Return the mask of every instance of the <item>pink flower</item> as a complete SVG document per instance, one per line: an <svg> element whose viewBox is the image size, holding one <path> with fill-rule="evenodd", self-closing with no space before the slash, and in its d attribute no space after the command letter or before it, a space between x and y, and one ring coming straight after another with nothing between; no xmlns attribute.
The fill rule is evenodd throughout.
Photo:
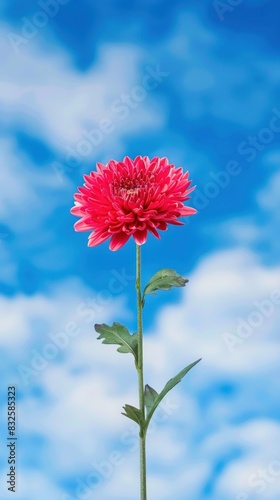
<svg viewBox="0 0 280 500"><path fill-rule="evenodd" d="M191 182L188 178L188 172L184 173L182 168L176 168L165 158L156 157L152 158L138 156L133 160L126 156L123 161L110 160L105 166L97 162L97 171L84 176L85 181L84 186L78 188L79 192L74 195L75 205L71 210L72 214L82 218L74 224L75 231L93 231L89 237L88 246L95 246L110 238L110 250L119 250L128 240L132 236L138 245L145 243L149 232L160 239L158 230L167 230L168 224L183 225L178 219L179 217L195 215L196 209L184 206L183 202L189 199L189 195L195 187L190 188Z"/></svg>

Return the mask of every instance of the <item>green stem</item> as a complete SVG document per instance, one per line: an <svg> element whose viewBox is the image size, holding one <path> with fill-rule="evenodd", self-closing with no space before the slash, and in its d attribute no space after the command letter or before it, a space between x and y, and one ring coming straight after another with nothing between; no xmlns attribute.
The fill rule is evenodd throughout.
<svg viewBox="0 0 280 500"><path fill-rule="evenodd" d="M142 308L141 285L141 246L136 245L136 282L137 304L138 341L138 364L137 368L138 374L139 402L139 407L142 414L142 420L145 421L144 391L143 357L143 329ZM146 433L143 424L140 428L139 438L140 436L140 482L141 500L147 500L146 475Z"/></svg>

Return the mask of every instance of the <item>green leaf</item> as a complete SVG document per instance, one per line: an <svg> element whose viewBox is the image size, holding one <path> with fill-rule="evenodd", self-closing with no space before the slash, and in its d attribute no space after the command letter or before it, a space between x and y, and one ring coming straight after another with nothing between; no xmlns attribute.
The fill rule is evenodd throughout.
<svg viewBox="0 0 280 500"><path fill-rule="evenodd" d="M179 287L184 287L189 280L180 275L175 271L171 269L162 269L153 275L152 278L148 282L144 290L142 302L144 306L144 299L145 295L150 294L155 294L157 290L170 290L172 286Z"/></svg>
<svg viewBox="0 0 280 500"><path fill-rule="evenodd" d="M134 421L141 427L142 421L143 421L142 416L140 409L137 408L131 405L125 404L127 405L123 406L124 410L124 412L122 412L123 415L130 419Z"/></svg>
<svg viewBox="0 0 280 500"><path fill-rule="evenodd" d="M132 353L135 358L135 362L137 363L138 355L138 336L135 332L132 336L129 332L126 327L118 323L114 322L112 326L104 324L95 324L95 329L98 334L99 332L98 340L102 339L104 344L116 344L120 346L116 351L123 353Z"/></svg>
<svg viewBox="0 0 280 500"><path fill-rule="evenodd" d="M147 384L145 386L144 400L147 413L148 415L158 396L158 393L152 387Z"/></svg>
<svg viewBox="0 0 280 500"><path fill-rule="evenodd" d="M145 429L147 430L150 421L156 409L166 394L179 383L182 379L195 365L201 361L201 358L196 361L192 363L182 370L174 377L169 380L161 392L155 396L156 391L152 390L153 392L151 396L151 390L148 397L148 401L149 408L145 424ZM150 405L151 401L153 404ZM153 398L153 402L152 401Z"/></svg>

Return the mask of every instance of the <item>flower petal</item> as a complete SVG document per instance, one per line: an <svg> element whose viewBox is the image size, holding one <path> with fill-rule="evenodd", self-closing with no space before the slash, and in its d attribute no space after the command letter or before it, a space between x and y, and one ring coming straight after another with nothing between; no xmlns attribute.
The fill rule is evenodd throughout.
<svg viewBox="0 0 280 500"><path fill-rule="evenodd" d="M197 212L197 210L191 207L184 206L184 207L180 209L180 211L182 216L186 216L195 215Z"/></svg>
<svg viewBox="0 0 280 500"><path fill-rule="evenodd" d="M85 218L82 218L74 224L74 227L75 231L80 232L87 231L91 229L93 229L93 227L91 226L89 221L88 218L84 219Z"/></svg>
<svg viewBox="0 0 280 500"><path fill-rule="evenodd" d="M120 233L113 234L113 235L110 242L109 248L113 251L119 250L128 240L130 238L130 234L127 234L123 232L118 232Z"/></svg>
<svg viewBox="0 0 280 500"><path fill-rule="evenodd" d="M110 237L110 234L107 233L102 230L103 231L97 230L96 230L90 234L88 241L88 245L89 247L96 246L102 243Z"/></svg>
<svg viewBox="0 0 280 500"><path fill-rule="evenodd" d="M150 159L146 156L138 156L133 159L126 157L121 161L111 160L105 165L98 163L96 171L84 176L84 184L74 196L75 206L71 209L71 213L79 218L74 227L76 231L91 231L88 246L95 246L110 238L110 250L119 250L128 240L132 236L137 244L141 245L146 242L149 232L159 239L159 230L167 230L169 224L183 225L179 218L183 216L190 216L196 213L195 209L184 205L193 189L188 172L184 172L182 168L177 168L165 158L155 157Z"/></svg>
<svg viewBox="0 0 280 500"><path fill-rule="evenodd" d="M141 245L145 243L147 239L148 233L147 229L145 227L145 229L141 231L137 230L134 232L133 237L135 242L139 245Z"/></svg>
<svg viewBox="0 0 280 500"><path fill-rule="evenodd" d="M155 228L150 225L148 225L148 231L149 231L158 239L160 239L160 236L158 232Z"/></svg>
<svg viewBox="0 0 280 500"><path fill-rule="evenodd" d="M72 215L81 216L82 214L82 206L80 205L75 205L77 206L72 207L70 211L70 212Z"/></svg>

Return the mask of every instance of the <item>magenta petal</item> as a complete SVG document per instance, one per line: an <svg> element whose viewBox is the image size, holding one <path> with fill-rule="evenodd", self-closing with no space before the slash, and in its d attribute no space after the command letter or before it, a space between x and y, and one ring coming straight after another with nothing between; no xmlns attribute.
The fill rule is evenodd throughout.
<svg viewBox="0 0 280 500"><path fill-rule="evenodd" d="M150 226L149 225L148 230L158 239L160 239L160 236L158 232L154 227Z"/></svg>
<svg viewBox="0 0 280 500"><path fill-rule="evenodd" d="M114 251L118 250L127 242L130 237L130 235L123 232L120 232L113 235L111 239L110 244L109 246L110 250Z"/></svg>
<svg viewBox="0 0 280 500"><path fill-rule="evenodd" d="M167 223L163 221L159 221L157 227L159 229L165 231L169 228L168 227Z"/></svg>
<svg viewBox="0 0 280 500"><path fill-rule="evenodd" d="M96 246L102 243L110 237L110 236L111 235L106 232L96 230L90 234L88 241L88 246L91 247Z"/></svg>
<svg viewBox="0 0 280 500"><path fill-rule="evenodd" d="M131 235L137 244L141 245L147 241L148 231L159 239L159 230L166 230L169 224L184 225L178 219L183 216L190 216L196 213L196 209L182 205L193 190L188 174L183 172L183 168L177 168L165 158L155 157L150 160L147 156L138 156L133 159L126 157L121 161L111 160L105 165L98 163L96 171L84 176L85 183L74 196L75 205L70 212L81 219L74 226L76 231L91 231L88 246L95 246L110 238L110 250L119 250L128 240Z"/></svg>
<svg viewBox="0 0 280 500"><path fill-rule="evenodd" d="M70 211L71 214L74 215L78 216L82 216L82 207L81 205L77 205L77 206L72 207Z"/></svg>
<svg viewBox="0 0 280 500"><path fill-rule="evenodd" d="M96 167L97 165L97 172L101 174L105 167L106 169L106 166L101 163L97 162Z"/></svg>
<svg viewBox="0 0 280 500"><path fill-rule="evenodd" d="M93 229L90 225L87 219L81 219L75 223L74 226L75 231L80 232L85 231L89 231L87 230Z"/></svg>
<svg viewBox="0 0 280 500"><path fill-rule="evenodd" d="M184 206L180 211L182 216L188 216L193 215L197 213L197 210L191 207Z"/></svg>
<svg viewBox="0 0 280 500"><path fill-rule="evenodd" d="M141 245L145 243L147 239L148 233L147 229L145 229L141 231L138 230L134 232L133 237L135 242L139 245Z"/></svg>

